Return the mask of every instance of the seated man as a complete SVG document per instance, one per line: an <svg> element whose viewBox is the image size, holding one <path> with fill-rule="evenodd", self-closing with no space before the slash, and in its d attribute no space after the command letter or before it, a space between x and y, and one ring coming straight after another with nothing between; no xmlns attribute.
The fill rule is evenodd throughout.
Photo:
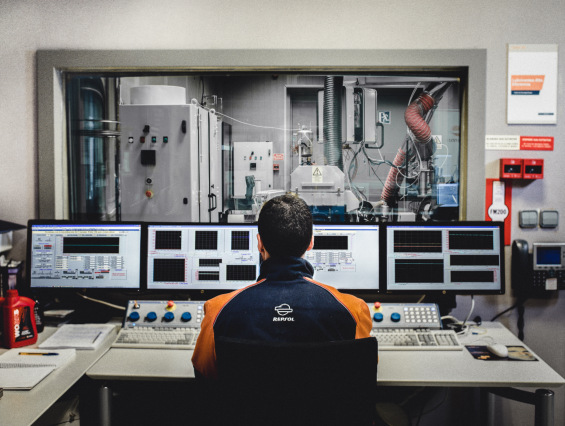
<svg viewBox="0 0 565 426"><path fill-rule="evenodd" d="M215 353L215 338L219 336L249 340L289 342L314 342L356 339L370 337L372 322L366 302L351 295L341 293L332 287L313 280L314 268L302 256L314 246L312 215L304 201L293 195L284 195L269 200L261 209L258 221L258 247L262 260L259 279L256 283L239 290L213 298L204 304L205 315L192 359L196 376L211 379L218 378Z"/></svg>

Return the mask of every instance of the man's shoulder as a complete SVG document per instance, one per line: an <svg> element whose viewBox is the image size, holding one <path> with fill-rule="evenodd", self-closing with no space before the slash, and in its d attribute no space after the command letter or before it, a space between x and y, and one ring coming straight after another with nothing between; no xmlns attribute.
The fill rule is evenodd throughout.
<svg viewBox="0 0 565 426"><path fill-rule="evenodd" d="M305 278L310 282L324 289L330 293L337 299L348 307L357 307L355 308L366 306L366 304L363 300L356 296L349 294L341 292L333 286L316 281L313 279Z"/></svg>
<svg viewBox="0 0 565 426"><path fill-rule="evenodd" d="M246 290L251 288L264 281L264 279L253 284L237 290L219 295L211 299L206 302L204 307L206 313L217 311L221 310L224 306L241 293L246 291Z"/></svg>

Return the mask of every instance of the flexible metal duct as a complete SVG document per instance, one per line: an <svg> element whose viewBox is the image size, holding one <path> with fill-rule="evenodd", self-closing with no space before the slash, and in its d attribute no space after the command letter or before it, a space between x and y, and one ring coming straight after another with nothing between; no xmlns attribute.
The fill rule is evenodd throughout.
<svg viewBox="0 0 565 426"><path fill-rule="evenodd" d="M431 130L424 117L427 112L434 106L434 98L426 92L424 92L413 102L408 107L405 112L405 122L414 135L416 142L423 143L428 143L431 139Z"/></svg>
<svg viewBox="0 0 565 426"><path fill-rule="evenodd" d="M401 184L397 182L397 177L399 173L399 169L403 164L406 157L406 153L402 147L400 147L397 153L393 162L394 167L391 167L384 185L383 190L381 194L381 199L388 203L392 200L399 184Z"/></svg>
<svg viewBox="0 0 565 426"><path fill-rule="evenodd" d="M343 171L342 144L342 125L341 121L342 113L342 95L343 77L339 76L326 76L324 84L324 97L323 120L324 153L328 165L337 166Z"/></svg>

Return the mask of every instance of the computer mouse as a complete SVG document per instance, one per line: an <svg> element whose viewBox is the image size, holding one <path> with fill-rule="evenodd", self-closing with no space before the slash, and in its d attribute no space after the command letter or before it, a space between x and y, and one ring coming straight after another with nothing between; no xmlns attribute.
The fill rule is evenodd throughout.
<svg viewBox="0 0 565 426"><path fill-rule="evenodd" d="M487 350L498 357L502 358L506 358L508 355L508 350L506 346L502 344L498 343L493 343L491 344L486 346Z"/></svg>

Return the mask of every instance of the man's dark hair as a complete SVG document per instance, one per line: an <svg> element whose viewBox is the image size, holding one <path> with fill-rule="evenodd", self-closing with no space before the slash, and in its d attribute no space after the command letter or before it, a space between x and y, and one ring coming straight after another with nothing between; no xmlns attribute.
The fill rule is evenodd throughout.
<svg viewBox="0 0 565 426"><path fill-rule="evenodd" d="M261 209L258 221L258 231L264 246L271 257L293 256L300 257L305 253L312 239L313 227L312 215L306 203L296 195L286 194L272 199L265 203Z"/></svg>

